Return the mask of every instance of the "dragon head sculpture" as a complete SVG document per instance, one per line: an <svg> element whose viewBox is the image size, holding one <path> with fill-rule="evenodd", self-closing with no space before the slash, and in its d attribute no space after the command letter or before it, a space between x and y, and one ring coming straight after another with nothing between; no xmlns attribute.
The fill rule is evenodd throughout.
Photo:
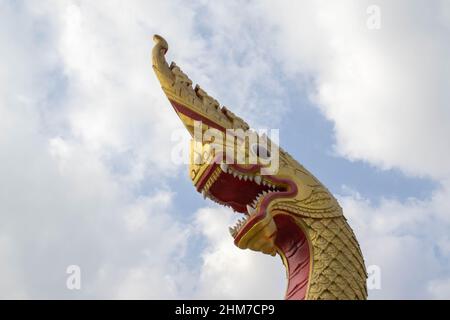
<svg viewBox="0 0 450 320"><path fill-rule="evenodd" d="M243 216L235 226L229 227L236 246L242 249L250 249L274 256L280 254L287 271L288 285L286 299L363 299L367 297L365 268L361 252L355 236L342 214L342 210L335 198L314 176L269 138L250 129L247 123L220 104L197 85L193 87L192 82L174 62L169 66L165 58L169 46L162 37L154 35L155 44L152 55L153 67L165 93L175 110L192 137L189 172L196 190L215 202L231 208Z"/></svg>

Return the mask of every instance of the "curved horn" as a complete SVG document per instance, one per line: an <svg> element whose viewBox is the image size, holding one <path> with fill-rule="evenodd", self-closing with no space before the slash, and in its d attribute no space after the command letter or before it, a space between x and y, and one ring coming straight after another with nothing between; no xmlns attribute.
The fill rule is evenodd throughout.
<svg viewBox="0 0 450 320"><path fill-rule="evenodd" d="M240 128L245 130L249 129L249 125L226 108L220 106L219 102L209 95L202 89L198 85L192 88L192 82L189 78L173 61L169 67L164 55L168 52L168 43L164 38L158 35L154 35L153 39L155 43L152 53L152 60L153 68L161 85L163 90L178 113L184 115L182 120L187 126L192 127L187 118L192 120L201 119L208 121L209 125L223 130L226 128Z"/></svg>
<svg viewBox="0 0 450 320"><path fill-rule="evenodd" d="M172 86L175 80L175 78L165 58L165 54L167 53L168 49L168 44L166 40L162 37L155 34L153 38L155 45L152 51L152 64L155 72L159 80L163 86Z"/></svg>

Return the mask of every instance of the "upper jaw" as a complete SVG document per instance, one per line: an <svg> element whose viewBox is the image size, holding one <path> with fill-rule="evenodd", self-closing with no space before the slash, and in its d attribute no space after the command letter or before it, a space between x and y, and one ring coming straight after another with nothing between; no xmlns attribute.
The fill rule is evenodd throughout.
<svg viewBox="0 0 450 320"><path fill-rule="evenodd" d="M244 214L243 218L238 221L237 224L229 229L230 233L236 241L254 225L259 221L265 218L269 204L274 199L280 197L289 192L290 188L286 181L273 176L261 176L258 171L262 167L257 165L253 166L242 166L223 163L211 165L208 171L205 171L202 183L197 186L199 192L201 192L205 198L209 198L214 201L222 205L233 208L234 210ZM230 201L224 201L220 196L211 192L215 184L221 177L225 178L229 175L227 179L231 177L242 182L252 183L261 187L261 191L254 195L245 205L237 206Z"/></svg>

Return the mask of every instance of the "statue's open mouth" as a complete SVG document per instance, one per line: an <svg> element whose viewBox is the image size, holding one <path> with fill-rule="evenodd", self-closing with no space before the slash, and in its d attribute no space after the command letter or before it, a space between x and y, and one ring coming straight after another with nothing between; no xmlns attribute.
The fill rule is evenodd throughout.
<svg viewBox="0 0 450 320"><path fill-rule="evenodd" d="M268 205L273 199L281 197L291 196L296 190L295 184L287 180L268 175L260 175L260 165L247 165L227 164L223 162L220 164L214 163L206 170L197 184L197 188L203 195L222 205L232 208L235 212L242 213L243 217L233 226L229 230L237 244L240 239L252 226L266 217Z"/></svg>

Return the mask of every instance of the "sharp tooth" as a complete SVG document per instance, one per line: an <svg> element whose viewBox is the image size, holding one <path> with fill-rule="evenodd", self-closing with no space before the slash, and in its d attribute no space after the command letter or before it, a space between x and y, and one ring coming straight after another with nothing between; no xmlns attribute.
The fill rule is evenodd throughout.
<svg viewBox="0 0 450 320"><path fill-rule="evenodd" d="M239 180L242 180L243 176L239 174L238 176Z"/></svg>
<svg viewBox="0 0 450 320"><path fill-rule="evenodd" d="M246 180L247 182L248 177L249 176L245 175L243 177L245 182Z"/></svg>
<svg viewBox="0 0 450 320"><path fill-rule="evenodd" d="M236 178L237 174L238 176L237 172L233 171L233 173L232 173L235 178Z"/></svg>
<svg viewBox="0 0 450 320"><path fill-rule="evenodd" d="M229 231L232 236L234 233L234 229L231 227L229 227Z"/></svg>
<svg viewBox="0 0 450 320"><path fill-rule="evenodd" d="M249 181L253 181L253 176L251 175L249 176L248 177Z"/></svg>
<svg viewBox="0 0 450 320"><path fill-rule="evenodd" d="M225 163L221 163L220 167L223 172L227 173L228 169L228 165Z"/></svg>
<svg viewBox="0 0 450 320"><path fill-rule="evenodd" d="M206 197L206 191L203 191L202 194L204 199L206 199L207 195Z"/></svg>
<svg viewBox="0 0 450 320"><path fill-rule="evenodd" d="M262 184L265 185L267 185L267 182L264 180L262 180Z"/></svg>
<svg viewBox="0 0 450 320"><path fill-rule="evenodd" d="M247 207L247 211L251 216L255 210L254 208L249 205L247 205L246 209Z"/></svg>
<svg viewBox="0 0 450 320"><path fill-rule="evenodd" d="M262 180L261 176L256 176L255 175L254 180L258 185L260 185Z"/></svg>

